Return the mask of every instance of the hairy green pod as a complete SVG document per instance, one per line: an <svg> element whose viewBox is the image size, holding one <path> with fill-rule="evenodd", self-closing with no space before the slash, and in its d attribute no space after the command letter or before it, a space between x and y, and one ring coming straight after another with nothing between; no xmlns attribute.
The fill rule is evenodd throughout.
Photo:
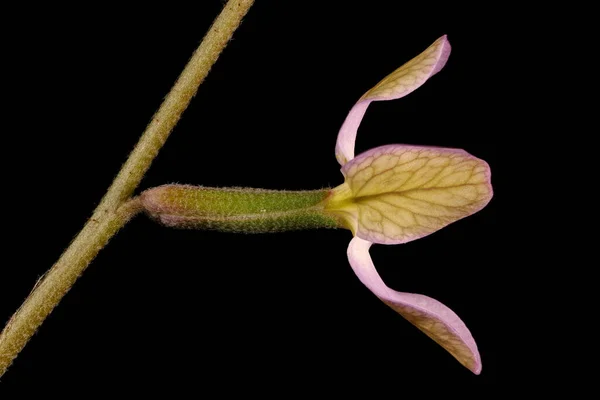
<svg viewBox="0 0 600 400"><path fill-rule="evenodd" d="M319 228L336 228L342 226L338 218L325 211L325 201L331 193L330 189L307 191L284 191L248 188L215 188L187 185L169 184L150 189L143 192L140 197L142 205L147 214L162 224L171 227L191 229L207 229L231 232L260 233Z"/></svg>

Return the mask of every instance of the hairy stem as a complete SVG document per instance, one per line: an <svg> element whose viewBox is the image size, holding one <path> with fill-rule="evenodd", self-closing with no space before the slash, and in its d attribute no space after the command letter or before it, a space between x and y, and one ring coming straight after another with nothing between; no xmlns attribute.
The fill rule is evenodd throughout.
<svg viewBox="0 0 600 400"><path fill-rule="evenodd" d="M41 324L72 286L85 269L97 254L117 231L126 224L128 220L140 211L140 204L137 198L126 203L115 212L100 220L90 219L79 234L54 265L36 284L26 300L8 322L0 337L0 376L2 376L12 361L19 353Z"/></svg>
<svg viewBox="0 0 600 400"><path fill-rule="evenodd" d="M122 202L131 196L185 110L196 93L199 86L205 78L251 6L255 0L230 0L219 15L158 110L151 120L142 136L103 199L99 207L103 207L115 209Z"/></svg>
<svg viewBox="0 0 600 400"><path fill-rule="evenodd" d="M90 219L59 259L43 278L38 281L29 296L9 321L0 335L0 377L4 374L12 362L46 318L112 236L141 210L139 199L130 198L202 82L255 0L230 0L216 19L162 104L151 120L139 141Z"/></svg>

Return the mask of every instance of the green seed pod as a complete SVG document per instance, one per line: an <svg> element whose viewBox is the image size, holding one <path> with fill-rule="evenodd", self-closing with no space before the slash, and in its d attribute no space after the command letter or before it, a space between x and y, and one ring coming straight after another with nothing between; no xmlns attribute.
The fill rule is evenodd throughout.
<svg viewBox="0 0 600 400"><path fill-rule="evenodd" d="M306 191L283 191L247 188L215 188L187 185L170 184L161 186L144 191L140 197L142 205L147 214L164 225L171 227L193 229L207 229L231 232L258 233L319 228L336 228L342 226L337 217L327 214L324 210L324 202L330 193L329 189Z"/></svg>

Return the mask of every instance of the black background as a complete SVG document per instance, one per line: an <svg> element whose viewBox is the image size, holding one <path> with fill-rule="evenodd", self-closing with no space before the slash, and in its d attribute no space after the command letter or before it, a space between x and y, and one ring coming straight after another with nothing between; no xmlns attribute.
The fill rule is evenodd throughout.
<svg viewBox="0 0 600 400"><path fill-rule="evenodd" d="M457 363L449 354L374 297L355 277L346 259L349 231L312 231L267 235L248 235L166 229L140 215L110 242L43 325L0 382L0 390L19 388L24 395L41 387L54 394L74 385L107 390L152 391L161 389L202 394L214 390L285 394L325 386L332 388L385 388L399 395L414 382L448 382L450 390L465 387L483 393L512 379L510 354L503 350L506 326L502 300L508 290L500 273L505 255L499 217L504 188L500 146L504 116L499 104L502 50L497 29L498 10L492 5L465 8L427 4L407 6L392 2L257 2L216 64L143 181L139 190L170 182L296 190L338 186L343 180L333 153L337 132L353 102L383 77L419 53L440 36L447 33L453 48L447 67L417 91L398 101L372 103L359 130L356 153L384 144L401 143L462 148L491 164L495 197L485 209L422 240L399 246L373 246L371 253L379 272L390 288L432 296L449 306L464 320L477 341L483 362L483 373L477 377ZM221 1L201 1L194 5L163 5L159 8L134 9L105 5L13 11L17 24L6 63L11 70L11 107L5 118L16 125L4 152L18 157L5 167L5 231L10 233L3 243L6 260L0 268L0 320L6 321L85 222L222 5Z"/></svg>

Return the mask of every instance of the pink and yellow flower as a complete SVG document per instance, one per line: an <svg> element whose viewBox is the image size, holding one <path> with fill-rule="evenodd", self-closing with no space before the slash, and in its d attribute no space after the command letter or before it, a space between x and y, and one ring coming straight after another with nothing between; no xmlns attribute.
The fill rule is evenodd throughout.
<svg viewBox="0 0 600 400"><path fill-rule="evenodd" d="M447 37L443 35L422 53L390 74L361 97L351 110L339 132L336 147L336 157L341 166L345 182L333 190L326 203L325 210L337 216L353 234L347 253L350 264L361 282L380 299L452 354L460 363L476 374L481 372L481 361L477 346L469 330L460 318L444 304L424 295L398 292L387 287L377 272L368 252L372 244L402 244L421 238L482 209L492 198L491 174L488 164L463 150L398 144L378 147L354 157L354 145L358 127L371 101L398 99L414 91L444 67L451 50Z"/></svg>
<svg viewBox="0 0 600 400"><path fill-rule="evenodd" d="M361 97L351 110L339 132L335 152L346 181L335 189L295 192L245 188L209 188L187 185L166 185L148 190L140 195L141 205L148 214L165 225L183 228L195 228L248 233L275 232L296 229L346 227L354 234L347 251L350 264L358 277L375 295L452 354L457 360L476 374L481 372L481 360L473 337L459 317L442 303L423 295L398 292L389 288L377 273L369 253L372 244L402 244L421 238L482 209L492 198L491 176L488 164L463 150L398 144L375 148L354 157L354 146L358 127L371 101L398 99L415 90L443 68L450 54L450 44L444 35L422 53L389 75Z"/></svg>

